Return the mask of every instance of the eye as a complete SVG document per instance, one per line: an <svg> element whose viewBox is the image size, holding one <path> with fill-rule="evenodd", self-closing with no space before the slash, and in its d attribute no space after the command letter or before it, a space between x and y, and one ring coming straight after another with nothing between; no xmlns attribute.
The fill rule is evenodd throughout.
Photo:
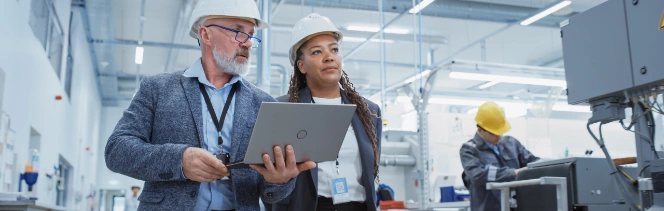
<svg viewBox="0 0 664 211"><path fill-rule="evenodd" d="M333 47L332 52L338 53L336 52L339 52L339 48L334 48Z"/></svg>
<svg viewBox="0 0 664 211"><path fill-rule="evenodd" d="M316 50L311 54L313 55L317 55L321 53L321 51L320 50Z"/></svg>

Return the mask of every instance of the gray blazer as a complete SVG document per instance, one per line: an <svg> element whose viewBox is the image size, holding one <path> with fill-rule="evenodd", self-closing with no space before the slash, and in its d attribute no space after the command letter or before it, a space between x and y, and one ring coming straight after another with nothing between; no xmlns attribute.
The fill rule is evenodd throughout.
<svg viewBox="0 0 664 211"><path fill-rule="evenodd" d="M470 183L469 187L471 199L471 210L476 211L500 211L500 191L496 190L486 190L486 183L491 182L505 182L514 181L516 176L514 171L540 159L529 151L516 139L510 136L502 136L497 146L499 147L499 155L494 152L492 148L476 133L474 138L463 144L460 150L460 155L461 161L466 177L464 180Z"/></svg>
<svg viewBox="0 0 664 211"><path fill-rule="evenodd" d="M288 198L272 204L265 202L266 210L279 211L311 211L316 210L318 193L317 195L318 174L317 167L312 170L301 172L298 176L294 190ZM376 198L375 187L375 179L373 174L374 166L374 155L372 145L361 120L356 112L352 119L351 124L354 129L360 152L362 171L362 184L365 188L366 198L365 203L367 207L367 211L377 211L375 203ZM378 139L378 149L380 154L382 127L381 112L379 106L367 99L364 99L368 106L369 110L376 113L378 117L373 117L373 119L376 135ZM311 103L311 92L307 87L299 91L299 103ZM284 95L276 99L281 102L288 102L289 95ZM346 94L342 91L342 98L344 102L349 104L350 102Z"/></svg>
<svg viewBox="0 0 664 211"><path fill-rule="evenodd" d="M185 179L182 174L182 154L187 147L201 147L203 135L201 96L197 78L182 77L183 71L146 77L141 83L140 88L110 137L105 150L105 158L107 166L112 171L145 181L144 189L138 200L140 201L139 210L193 210L197 199L200 183ZM248 87L240 86L235 95L235 107L230 157L232 161L243 158L252 132L261 102L275 102L274 98L244 80ZM266 202L276 202L288 196L294 187L295 179L283 185L268 184L259 173L252 169L233 169L231 173L235 194L236 210L260 211L259 197Z"/></svg>

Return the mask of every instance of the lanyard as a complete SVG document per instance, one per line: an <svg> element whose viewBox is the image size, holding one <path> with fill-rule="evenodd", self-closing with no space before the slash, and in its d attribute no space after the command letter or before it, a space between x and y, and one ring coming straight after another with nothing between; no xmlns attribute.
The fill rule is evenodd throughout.
<svg viewBox="0 0 664 211"><path fill-rule="evenodd" d="M336 165L336 170L338 176L339 174L339 164L338 157L339 157L338 155L336 161L335 159ZM315 99L314 101L313 96L311 96L311 102L314 104L316 104ZM344 104L343 99L342 97L341 100L341 104Z"/></svg>
<svg viewBox="0 0 664 211"><path fill-rule="evenodd" d="M221 115L220 119L218 120L211 102L210 98L207 93L203 84L199 82L199 87L206 103L209 112L217 130L218 134L218 143L220 151L223 151L222 145L223 143L221 132L230 104L237 89L239 82L236 82L232 87L230 92L228 96Z"/></svg>

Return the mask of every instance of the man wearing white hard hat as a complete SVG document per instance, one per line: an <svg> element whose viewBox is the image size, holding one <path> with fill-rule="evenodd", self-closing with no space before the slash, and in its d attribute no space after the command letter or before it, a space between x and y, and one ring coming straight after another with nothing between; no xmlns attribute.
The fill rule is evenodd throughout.
<svg viewBox="0 0 664 211"><path fill-rule="evenodd" d="M250 48L257 47L261 41L254 37L255 30L267 28L267 23L261 20L254 0L200 0L192 12L190 33L200 44L202 57L196 61L187 70L146 77L109 139L105 151L106 165L111 170L144 181L144 190L138 198L140 202L137 210L193 210L197 211L220 210L260 210L259 198L265 202L272 203L286 198L294 188L295 178L300 172L316 167L314 162L296 163L292 146L274 147L275 161L262 154L265 166L253 165L249 168L230 169L225 164L242 159L245 154L261 102L272 102L276 100L244 79L249 70Z"/></svg>
<svg viewBox="0 0 664 211"><path fill-rule="evenodd" d="M318 163L317 168L303 172L298 176L295 188L289 198L273 204L266 204L266 209L274 211L297 211L301 210L312 211L373 211L377 210L375 203L375 182L378 172L378 162L380 158L380 140L382 128L380 113L380 108L374 103L360 96L355 90L346 73L342 70L340 46L343 35L327 17L313 13L298 21L294 27L289 51L291 64L295 66L288 95L276 98L282 102L328 104L357 104L356 112L347 131L336 161Z"/></svg>

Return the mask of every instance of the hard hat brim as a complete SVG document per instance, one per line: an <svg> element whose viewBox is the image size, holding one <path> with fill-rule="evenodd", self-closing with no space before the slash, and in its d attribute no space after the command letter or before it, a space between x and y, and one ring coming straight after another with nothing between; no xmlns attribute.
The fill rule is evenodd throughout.
<svg viewBox="0 0 664 211"><path fill-rule="evenodd" d="M511 126L509 122L506 120L505 119L505 124L500 128L486 128L481 125L480 126L485 130L495 135L499 135L500 136L510 131L511 130Z"/></svg>
<svg viewBox="0 0 664 211"><path fill-rule="evenodd" d="M295 62L297 61L296 54L297 50L306 42L314 37L321 35L329 35L334 36L338 43L342 40L343 36L342 34L338 32L328 31L322 31L324 32L320 32L312 34L302 39L295 45L289 50L291 65L295 66Z"/></svg>
<svg viewBox="0 0 664 211"><path fill-rule="evenodd" d="M190 36L196 39L198 38L198 28L193 28L197 26L202 22L206 21L210 19L222 18L229 19L241 19L246 20L252 22L255 26L255 30L260 30L265 29L269 27L269 24L261 19L257 19L245 17L233 16L214 15L212 16L208 16L199 18L192 26L190 30Z"/></svg>

